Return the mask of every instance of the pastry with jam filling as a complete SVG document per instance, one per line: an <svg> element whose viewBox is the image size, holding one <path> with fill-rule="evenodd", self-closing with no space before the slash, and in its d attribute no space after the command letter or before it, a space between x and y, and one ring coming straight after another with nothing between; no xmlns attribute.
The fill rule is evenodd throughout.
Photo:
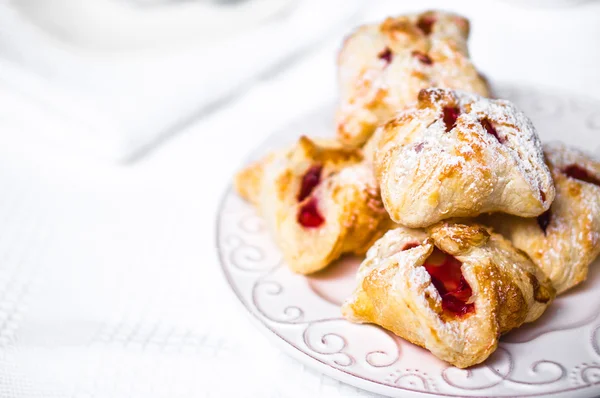
<svg viewBox="0 0 600 398"><path fill-rule="evenodd" d="M353 294L343 305L342 314L352 322L378 324L403 338L427 349L439 358L463 369L482 362L496 350L500 335L540 317L555 296L555 291L547 277L526 255L513 247L509 241L480 225L449 222L441 222L424 230L399 227L389 231L373 245L357 272L357 286Z"/></svg>
<svg viewBox="0 0 600 398"><path fill-rule="evenodd" d="M485 212L502 212L523 217L538 216L548 209L554 198L555 192L550 172L544 161L542 147L531 120L511 103L504 100L493 100L467 93L431 87L420 92L417 104L406 109L380 127L365 148L366 162L373 165L385 207L393 221L408 227L426 227L444 219L459 217L474 217Z"/></svg>
<svg viewBox="0 0 600 398"><path fill-rule="evenodd" d="M582 152L559 143L544 144L546 161L551 171L556 189L556 197L549 210L536 218L521 218L500 214L496 214L486 217L482 221L489 224L496 230L511 240L514 246L526 252L531 258L550 278L558 293L562 293L584 281L587 277L589 266L600 253L600 163Z"/></svg>
<svg viewBox="0 0 600 398"><path fill-rule="evenodd" d="M336 116L338 138L347 145L360 146L366 142L379 124L386 121L400 110L416 101L420 89L432 87L452 88L489 96L488 84L473 65L468 55L467 42L469 31L469 21L462 16L440 11L428 11L421 13L387 18L383 23L362 26L345 39L338 57L338 78L340 90L340 101Z"/></svg>
<svg viewBox="0 0 600 398"><path fill-rule="evenodd" d="M382 227L389 224L389 219L381 202L379 191L371 169L363 163L363 155L361 149L347 148L332 140L313 140L303 136L293 147L272 153L238 173L235 183L238 193L253 204L265 220L274 238L281 250L285 261L292 271L303 274L319 271L345 253L364 254L371 245L383 232Z"/></svg>

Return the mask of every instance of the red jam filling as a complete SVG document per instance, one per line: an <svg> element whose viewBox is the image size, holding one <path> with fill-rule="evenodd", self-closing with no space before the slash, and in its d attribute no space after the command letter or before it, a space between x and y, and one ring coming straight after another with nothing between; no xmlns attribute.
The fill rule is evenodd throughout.
<svg viewBox="0 0 600 398"><path fill-rule="evenodd" d="M431 34L433 25L436 21L435 17L429 16L424 16L418 19L416 26L426 35L427 35Z"/></svg>
<svg viewBox="0 0 600 398"><path fill-rule="evenodd" d="M488 134L494 136L499 143L503 143L505 141L498 134L494 126L490 120L486 118L481 120L481 123L484 128Z"/></svg>
<svg viewBox="0 0 600 398"><path fill-rule="evenodd" d="M455 316L464 316L475 311L475 307L473 303L467 303L472 294L472 290L468 283L464 278L461 271L462 263L452 256L443 252L436 247L432 253L425 262L424 266L430 275L433 284L436 288L442 298L442 307L444 311Z"/></svg>
<svg viewBox="0 0 600 398"><path fill-rule="evenodd" d="M298 212L297 219L298 223L307 228L318 228L324 223L325 219L321 214L318 209L318 204L316 198L311 198L310 200L301 206Z"/></svg>
<svg viewBox="0 0 600 398"><path fill-rule="evenodd" d="M537 217L537 221L539 226L545 235L548 227L551 221L551 214L550 209L548 210Z"/></svg>
<svg viewBox="0 0 600 398"><path fill-rule="evenodd" d="M402 247L402 251L408 250L417 247L421 245L418 243L412 242L410 243L405 244L403 248Z"/></svg>
<svg viewBox="0 0 600 398"><path fill-rule="evenodd" d="M412 54L412 56L416 57L420 62L427 65L431 65L433 64L433 60L426 54L419 51L413 51Z"/></svg>
<svg viewBox="0 0 600 398"><path fill-rule="evenodd" d="M448 107L448 106L443 108L443 120L446 126L446 132L448 132L452 129L456 122L460 113L460 110L456 107Z"/></svg>
<svg viewBox="0 0 600 398"><path fill-rule="evenodd" d="M383 51L378 54L378 58L384 60L387 64L391 63L393 56L391 49L388 47L386 47Z"/></svg>
<svg viewBox="0 0 600 398"><path fill-rule="evenodd" d="M317 199L313 197L309 199L306 203L302 204L297 215L297 220L303 227L310 228L318 228L323 224L325 220L321 213L319 212ZM312 165L305 173L302 179L300 190L297 196L298 202L301 202L310 196L321 180L323 165Z"/></svg>
<svg viewBox="0 0 600 398"><path fill-rule="evenodd" d="M595 185L600 187L600 180L591 174L585 169L576 164L571 164L564 168L563 172L569 177Z"/></svg>
<svg viewBox="0 0 600 398"><path fill-rule="evenodd" d="M300 202L302 201L310 195L314 189L320 182L322 170L322 165L313 165L307 170L302 179L301 186L300 190L297 196L297 200Z"/></svg>

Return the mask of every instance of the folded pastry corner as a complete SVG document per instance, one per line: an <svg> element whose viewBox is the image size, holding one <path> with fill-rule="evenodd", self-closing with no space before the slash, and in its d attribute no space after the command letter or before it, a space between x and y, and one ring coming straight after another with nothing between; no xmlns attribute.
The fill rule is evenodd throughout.
<svg viewBox="0 0 600 398"><path fill-rule="evenodd" d="M378 324L403 338L427 349L439 358L461 368L481 363L495 351L500 335L540 317L554 297L555 292L546 276L527 256L515 248L501 236L491 232L481 225L452 222L441 222L425 230L400 227L389 231L374 244L357 272L357 286L353 294L342 306L342 314L350 321Z"/></svg>
<svg viewBox="0 0 600 398"><path fill-rule="evenodd" d="M587 277L589 266L600 253L600 163L582 152L559 143L544 144L545 159L551 171L556 189L556 196L549 210L536 218L522 218L498 213L483 217L481 221L489 225L512 241L513 245L527 253L536 264L548 275L559 294L564 292L584 281Z"/></svg>
<svg viewBox="0 0 600 398"><path fill-rule="evenodd" d="M290 148L269 154L263 159L243 169L236 175L235 186L239 194L254 205L265 220L279 247L287 264L296 273L307 274L321 270L344 253L363 254L382 233L389 219L381 202L379 190L370 167L364 164L362 150L354 148L347 148L332 140L314 140L304 136Z"/></svg>

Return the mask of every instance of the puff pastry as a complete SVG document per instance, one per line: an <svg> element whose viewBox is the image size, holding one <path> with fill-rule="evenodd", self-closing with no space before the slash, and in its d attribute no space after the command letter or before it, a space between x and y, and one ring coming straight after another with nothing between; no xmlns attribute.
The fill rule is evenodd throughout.
<svg viewBox="0 0 600 398"><path fill-rule="evenodd" d="M363 254L381 234L381 227L387 224L389 219L381 202L378 188L371 169L362 163L362 150L345 148L333 141L322 140L318 142L302 136L292 148L272 153L238 173L235 183L236 188L240 195L254 204L265 220L283 254L285 261L294 272L308 274L324 268L343 253Z"/></svg>
<svg viewBox="0 0 600 398"><path fill-rule="evenodd" d="M384 204L392 219L402 225L412 227L424 227L441 220L456 217L473 217L485 212L499 211L525 217L537 216L548 209L555 195L551 174L544 162L542 148L531 120L508 101L487 99L473 94L437 88L431 88L420 91L417 104L405 110L379 128L366 148L366 155L372 163L379 183Z"/></svg>
<svg viewBox="0 0 600 398"><path fill-rule="evenodd" d="M489 90L487 83L477 71L469 59L467 45L469 30L469 21L459 15L435 11L390 18L379 24L362 26L346 38L338 57L338 76L340 91L340 102L336 116L338 138L347 145L361 146L370 137L379 123L387 120L399 110L416 100L419 90L430 87L441 87L459 89L488 96Z"/></svg>
<svg viewBox="0 0 600 398"><path fill-rule="evenodd" d="M544 146L546 159L552 173L556 190L556 197L549 210L536 218L521 218L499 214L495 214L483 220L512 241L514 246L526 252L531 258L550 278L558 293L563 292L585 280L591 262L600 254L600 163L590 158L580 151L569 148L562 144L557 143Z"/></svg>
<svg viewBox="0 0 600 398"><path fill-rule="evenodd" d="M369 251L357 274L357 287L352 297L345 302L342 308L343 315L350 321L375 323L414 343L427 349L441 359L462 368L482 362L496 349L500 335L527 322L533 321L541 315L555 296L555 292L546 276L526 257L501 236L490 232L480 225L441 222L424 231L400 227L386 233Z"/></svg>

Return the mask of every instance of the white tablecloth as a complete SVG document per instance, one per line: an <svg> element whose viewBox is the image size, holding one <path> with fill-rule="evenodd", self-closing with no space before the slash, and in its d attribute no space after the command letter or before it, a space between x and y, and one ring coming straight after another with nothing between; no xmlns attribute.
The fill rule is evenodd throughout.
<svg viewBox="0 0 600 398"><path fill-rule="evenodd" d="M129 165L108 164L48 147L46 142L27 140L27 114L19 114L19 103L0 86L0 109L10 109L11 115L0 120L0 397L298 397L373 396L316 373L280 353L247 320L222 278L215 250L215 218L221 195L247 152L274 129L335 96L335 52L339 37L286 72L267 79L217 113L196 123L141 160ZM481 6L468 7L473 21L473 55L491 78L524 80L597 95L600 85L596 71L598 47L593 34L582 44L576 35L600 11L596 4L560 12L571 16L550 38L548 25L536 22L538 38L517 37L518 23L530 19L531 10L519 11L514 23L503 18L504 3L492 3L497 10L480 11ZM548 39L553 46L536 48L532 43ZM555 11L541 11L537 20L552 20L547 15ZM364 17L375 18L383 10ZM502 49L488 48L491 42ZM475 2L457 2L458 6Z"/></svg>
<svg viewBox="0 0 600 398"><path fill-rule="evenodd" d="M79 151L114 160L129 161L229 97L242 90L254 80L277 70L356 17L361 7L360 0L277 0L279 11L267 18L261 16L275 0L261 0L218 6L208 1L169 2L135 7L130 0L26 0L19 2L0 0L0 82L26 100L20 107L28 106L31 113L49 113L42 127L28 120L35 133L31 139L48 138L73 152ZM220 27L211 31L211 24ZM55 17L52 24L48 15ZM132 42L141 41L136 47Z"/></svg>

